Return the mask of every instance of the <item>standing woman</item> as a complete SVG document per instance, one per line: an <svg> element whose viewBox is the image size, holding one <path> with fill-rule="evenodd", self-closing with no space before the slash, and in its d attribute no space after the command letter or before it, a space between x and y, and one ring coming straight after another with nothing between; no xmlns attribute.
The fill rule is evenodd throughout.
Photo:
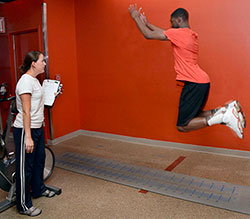
<svg viewBox="0 0 250 219"><path fill-rule="evenodd" d="M32 196L36 198L41 196L52 197L56 194L52 191L48 190L45 186L43 180L43 174L45 159L45 142L43 129L44 113L44 97L43 90L40 83L36 77L40 74L43 73L46 65L43 54L38 51L32 51L27 54L21 67L21 73L23 74L17 84L16 89L16 101L18 112L14 124L13 132L15 144L16 162L16 203L19 213L31 216L37 216L43 211L32 206L31 191L32 189Z"/></svg>

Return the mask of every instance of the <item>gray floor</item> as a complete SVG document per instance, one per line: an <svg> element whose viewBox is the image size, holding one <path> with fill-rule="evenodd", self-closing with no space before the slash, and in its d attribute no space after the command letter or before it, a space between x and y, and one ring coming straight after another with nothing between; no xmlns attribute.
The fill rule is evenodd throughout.
<svg viewBox="0 0 250 219"><path fill-rule="evenodd" d="M66 152L56 156L56 166L66 170L94 177L116 183L152 192L159 194L207 205L211 206L243 213L250 215L250 187L238 185L191 176L189 176L168 171L127 164L108 159L100 158L78 153Z"/></svg>

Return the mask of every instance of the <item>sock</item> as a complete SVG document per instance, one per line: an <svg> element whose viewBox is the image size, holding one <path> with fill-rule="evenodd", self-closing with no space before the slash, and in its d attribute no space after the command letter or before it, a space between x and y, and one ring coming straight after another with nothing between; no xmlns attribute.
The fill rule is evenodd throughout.
<svg viewBox="0 0 250 219"><path fill-rule="evenodd" d="M225 112L227 108L226 107L222 107L218 109L214 109L212 110L213 116L214 116L222 112Z"/></svg>
<svg viewBox="0 0 250 219"><path fill-rule="evenodd" d="M221 124L223 121L224 111L219 111L221 112L216 112L211 118L207 120L207 124L210 126L217 124Z"/></svg>

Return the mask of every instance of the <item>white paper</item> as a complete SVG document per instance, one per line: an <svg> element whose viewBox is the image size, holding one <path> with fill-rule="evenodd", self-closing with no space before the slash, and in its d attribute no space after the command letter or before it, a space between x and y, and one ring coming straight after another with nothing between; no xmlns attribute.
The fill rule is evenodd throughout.
<svg viewBox="0 0 250 219"><path fill-rule="evenodd" d="M44 91L44 105L51 106L52 106L55 100L55 94L58 90L59 84L60 86L60 81L48 79L45 79L42 86Z"/></svg>

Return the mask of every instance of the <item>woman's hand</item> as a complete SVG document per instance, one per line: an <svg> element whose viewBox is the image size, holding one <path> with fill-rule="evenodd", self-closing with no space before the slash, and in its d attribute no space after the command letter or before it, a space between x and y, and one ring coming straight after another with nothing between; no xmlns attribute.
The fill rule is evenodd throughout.
<svg viewBox="0 0 250 219"><path fill-rule="evenodd" d="M25 139L25 143L26 147L25 146L26 152L27 153L32 153L34 149L34 143L31 137L29 137Z"/></svg>

